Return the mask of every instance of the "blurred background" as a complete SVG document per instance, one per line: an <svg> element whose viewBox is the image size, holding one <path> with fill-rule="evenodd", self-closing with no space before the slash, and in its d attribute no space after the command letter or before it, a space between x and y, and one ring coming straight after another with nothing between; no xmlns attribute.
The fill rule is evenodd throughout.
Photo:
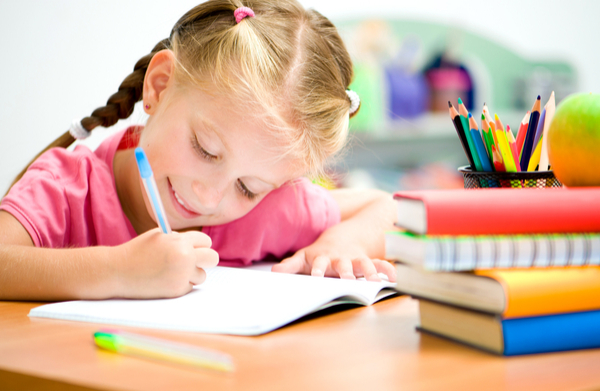
<svg viewBox="0 0 600 391"><path fill-rule="evenodd" d="M456 169L467 162L449 116L447 103L460 97L475 117L479 119L483 102L514 130L538 95L546 102L552 90L556 92L557 103L572 92L600 92L600 53L595 37L600 37L600 2L591 0L551 1L510 0L496 1L456 0L452 2L437 0L402 1L396 0L300 0L306 7L313 8L330 18L339 29L355 62L355 78L352 87L362 98L361 111L351 122L351 138L347 149L327 167L334 185L352 187L376 187L387 190L463 187ZM13 178L32 157L68 128L72 120L82 118L106 102L139 58L148 53L157 42L166 37L180 16L195 5L198 1L181 0L176 2L163 0L42 1L0 1L0 34L4 38L0 64L0 193L5 192ZM132 116L109 129L96 130L88 145L94 148L108 133L145 120L142 110L137 109Z"/></svg>

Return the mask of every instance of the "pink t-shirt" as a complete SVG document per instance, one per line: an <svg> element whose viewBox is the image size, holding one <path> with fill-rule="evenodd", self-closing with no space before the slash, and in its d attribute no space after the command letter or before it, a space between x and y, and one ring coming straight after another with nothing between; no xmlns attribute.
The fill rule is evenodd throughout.
<svg viewBox="0 0 600 391"><path fill-rule="evenodd" d="M61 248L94 246L98 245L115 246L128 241L138 235L121 208L117 193L113 173L113 158L125 131L121 131L106 140L93 152L85 146L78 146L72 152L59 148L51 149L39 157L30 167L23 177L0 203L0 209L10 213L22 223L37 247ZM267 258L279 259L314 242L325 229L340 222L340 212L336 202L326 190L312 183L304 177L269 193L255 208L242 218L223 225L204 227L202 231L211 237L214 249L220 254L220 265L244 265Z"/></svg>

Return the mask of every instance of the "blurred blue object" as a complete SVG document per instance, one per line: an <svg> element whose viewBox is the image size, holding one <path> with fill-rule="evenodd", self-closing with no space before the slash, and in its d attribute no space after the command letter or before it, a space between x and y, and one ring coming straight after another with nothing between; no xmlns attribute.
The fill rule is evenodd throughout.
<svg viewBox="0 0 600 391"><path fill-rule="evenodd" d="M410 73L402 68L392 67L386 67L385 72L389 96L389 114L392 119L407 118L414 118L424 113L428 110L429 102L429 88L426 80L421 73Z"/></svg>

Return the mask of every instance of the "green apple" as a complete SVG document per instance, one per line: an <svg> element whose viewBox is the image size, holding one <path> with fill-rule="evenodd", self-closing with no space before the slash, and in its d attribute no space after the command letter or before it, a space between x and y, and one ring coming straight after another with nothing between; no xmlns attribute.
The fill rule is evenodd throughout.
<svg viewBox="0 0 600 391"><path fill-rule="evenodd" d="M547 141L549 162L557 179L567 187L586 186L600 186L600 94L578 93L569 96L558 105L556 112L548 130Z"/></svg>

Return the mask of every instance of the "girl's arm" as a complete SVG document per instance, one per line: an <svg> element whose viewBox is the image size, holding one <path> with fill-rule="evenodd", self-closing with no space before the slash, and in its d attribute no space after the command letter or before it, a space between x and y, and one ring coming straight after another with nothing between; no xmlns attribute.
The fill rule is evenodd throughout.
<svg viewBox="0 0 600 391"><path fill-rule="evenodd" d="M195 284L203 282L205 278L204 268L216 266L219 256L210 247L210 238L198 231L165 235L158 229L151 230L120 246L110 247L99 246L95 247L63 249L35 248L28 233L16 218L4 211L0 211L0 300L38 300L49 301L75 299L101 299L117 297L142 298L175 297L189 292Z"/></svg>
<svg viewBox="0 0 600 391"><path fill-rule="evenodd" d="M363 276L369 280L380 281L378 273L385 273L391 281L395 281L395 269L389 262L381 260L385 255L385 247L384 232L393 229L396 216L396 205L391 194L377 190L336 189L331 192L341 209L341 223L329 228L311 245L298 251L292 256L273 266L273 271L281 272L310 274L316 276L337 276L350 279Z"/></svg>

